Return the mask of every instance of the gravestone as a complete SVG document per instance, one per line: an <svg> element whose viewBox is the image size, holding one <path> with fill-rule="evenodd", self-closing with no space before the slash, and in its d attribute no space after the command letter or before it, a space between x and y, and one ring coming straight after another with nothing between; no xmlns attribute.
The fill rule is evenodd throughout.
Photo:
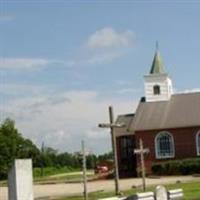
<svg viewBox="0 0 200 200"><path fill-rule="evenodd" d="M171 200L176 200L174 199L178 200L182 200L184 198L183 189L172 189L174 190L169 190L168 193L168 199Z"/></svg>
<svg viewBox="0 0 200 200"><path fill-rule="evenodd" d="M157 186L155 192L155 194L156 200L168 200L168 197L166 188L163 186Z"/></svg>
<svg viewBox="0 0 200 200"><path fill-rule="evenodd" d="M137 193L134 195L130 196L124 200L155 200L154 195L154 193L152 192L147 192L143 193Z"/></svg>
<svg viewBox="0 0 200 200"><path fill-rule="evenodd" d="M9 200L33 200L33 187L32 168L32 160L30 159L16 159L13 166L9 172L8 177L8 192Z"/></svg>
<svg viewBox="0 0 200 200"><path fill-rule="evenodd" d="M110 197L106 198L98 199L99 200L125 200L125 197Z"/></svg>

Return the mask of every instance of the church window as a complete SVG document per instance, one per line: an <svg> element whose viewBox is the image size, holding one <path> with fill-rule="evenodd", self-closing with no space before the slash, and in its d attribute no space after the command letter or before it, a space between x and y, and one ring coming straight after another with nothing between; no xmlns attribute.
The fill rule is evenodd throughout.
<svg viewBox="0 0 200 200"><path fill-rule="evenodd" d="M160 95L160 86L159 85L155 85L153 88L154 95Z"/></svg>
<svg viewBox="0 0 200 200"><path fill-rule="evenodd" d="M155 139L155 146L156 154L156 158L160 159L165 158L170 158L174 157L174 143L173 136L168 132L164 131L159 133L158 134Z"/></svg>
<svg viewBox="0 0 200 200"><path fill-rule="evenodd" d="M196 135L196 143L197 155L200 155L200 130Z"/></svg>

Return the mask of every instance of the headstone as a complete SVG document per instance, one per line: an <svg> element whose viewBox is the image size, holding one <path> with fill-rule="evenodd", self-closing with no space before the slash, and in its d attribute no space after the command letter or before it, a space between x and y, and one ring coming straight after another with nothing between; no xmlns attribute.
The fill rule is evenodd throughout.
<svg viewBox="0 0 200 200"><path fill-rule="evenodd" d="M168 197L166 188L163 186L157 186L156 189L155 193L156 199L157 200L168 200Z"/></svg>
<svg viewBox="0 0 200 200"><path fill-rule="evenodd" d="M172 189L174 190L169 190L168 193L168 199L171 200L176 200L174 199L178 200L182 200L184 198L183 189Z"/></svg>
<svg viewBox="0 0 200 200"><path fill-rule="evenodd" d="M155 200L154 195L154 193L152 192L147 192L143 193L136 193L137 199L138 200Z"/></svg>
<svg viewBox="0 0 200 200"><path fill-rule="evenodd" d="M138 199L137 195L132 195L128 197L124 200L138 200Z"/></svg>
<svg viewBox="0 0 200 200"><path fill-rule="evenodd" d="M33 187L32 168L32 160L30 159L16 159L13 166L9 172L8 177L8 192L9 200L33 200Z"/></svg>
<svg viewBox="0 0 200 200"><path fill-rule="evenodd" d="M106 198L98 199L99 200L125 200L127 198L125 197L110 197Z"/></svg>
<svg viewBox="0 0 200 200"><path fill-rule="evenodd" d="M130 196L124 200L155 200L154 195L154 193L152 192L147 192L143 193L137 193L134 195Z"/></svg>

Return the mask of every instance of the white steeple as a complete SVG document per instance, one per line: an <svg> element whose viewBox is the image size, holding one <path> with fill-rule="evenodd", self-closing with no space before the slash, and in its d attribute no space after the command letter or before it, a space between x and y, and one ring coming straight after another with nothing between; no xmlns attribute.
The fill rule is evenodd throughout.
<svg viewBox="0 0 200 200"><path fill-rule="evenodd" d="M172 82L165 70L160 54L158 50L158 46L156 46L156 50L151 68L150 72L149 74L144 76L145 95L146 99L147 102L164 101L165 101L169 100L173 92L172 86Z"/></svg>

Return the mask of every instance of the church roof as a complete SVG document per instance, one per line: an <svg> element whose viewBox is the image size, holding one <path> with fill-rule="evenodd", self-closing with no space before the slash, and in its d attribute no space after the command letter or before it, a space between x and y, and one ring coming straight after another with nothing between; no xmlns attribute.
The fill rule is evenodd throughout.
<svg viewBox="0 0 200 200"><path fill-rule="evenodd" d="M172 94L170 101L164 101L150 102L140 101L139 105L136 111L135 116L131 123L130 128L129 126L130 131L154 130L161 129L179 128L186 127L191 127L200 126L200 92L194 93Z"/></svg>
<svg viewBox="0 0 200 200"><path fill-rule="evenodd" d="M116 136L120 136L125 134L126 135L130 134L129 131L130 126L132 121L133 121L134 115L132 112L131 114L119 115L117 118L116 123L123 124L121 123L125 124L125 127L121 128L116 128L115 130L115 134Z"/></svg>
<svg viewBox="0 0 200 200"><path fill-rule="evenodd" d="M164 65L162 59L158 50L156 50L153 61L150 72L150 74L165 74L165 70Z"/></svg>

